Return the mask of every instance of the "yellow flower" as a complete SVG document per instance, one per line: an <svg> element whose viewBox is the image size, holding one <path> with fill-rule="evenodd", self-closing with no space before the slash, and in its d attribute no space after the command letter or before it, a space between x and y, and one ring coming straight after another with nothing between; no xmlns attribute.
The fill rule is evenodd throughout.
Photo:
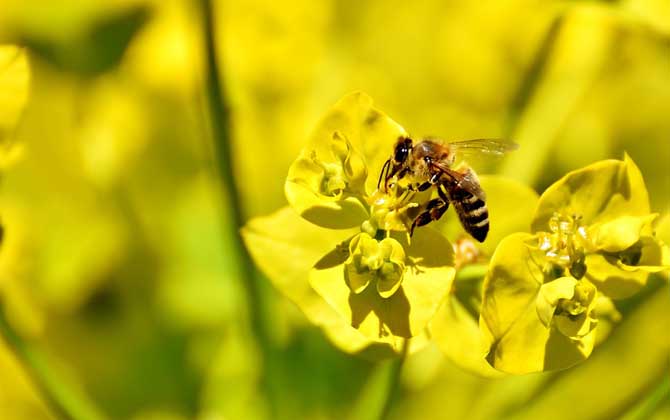
<svg viewBox="0 0 670 420"><path fill-rule="evenodd" d="M538 317L547 328L551 327L553 321L560 332L567 337L577 339L585 336L595 328L597 322L593 312L596 301L596 288L589 281L579 281L572 277L563 277L550 281L542 285L537 296L536 306Z"/></svg>
<svg viewBox="0 0 670 420"><path fill-rule="evenodd" d="M405 270L405 253L401 244L393 238L386 238L381 241L377 241L368 234L364 232L351 239L349 246L349 258L344 262L345 278L350 288L355 294L359 294L365 290L370 282L374 282L380 297L387 298L392 296L399 287Z"/></svg>
<svg viewBox="0 0 670 420"><path fill-rule="evenodd" d="M505 177L484 175L480 177L481 186L487 194L486 204L489 209L490 229L487 240L483 243L476 242L464 233L456 214L449 212L443 217L444 223L438 223L438 229L454 243L456 263L456 275L452 290L430 324L431 337L446 356L459 367L480 376L491 377L502 376L501 372L494 369L486 362L485 356L488 351L486 340L479 327L479 316L482 300L482 285L488 261L502 239L515 232L529 232L530 225L539 197L533 189L519 182Z"/></svg>
<svg viewBox="0 0 670 420"><path fill-rule="evenodd" d="M611 160L596 163L570 173L548 188L541 196L531 226L531 234L512 234L501 242L494 255L485 280L480 321L480 327L488 339L488 362L497 369L511 373L521 373L566 368L587 358L591 353L596 341L596 329L599 318L614 320L620 316L610 299L618 299L630 296L646 284L649 273L663 270L668 264L668 248L653 235L652 224L657 215L650 213L647 191L638 168L626 155L623 161Z"/></svg>
<svg viewBox="0 0 670 420"><path fill-rule="evenodd" d="M26 104L28 98L30 74L27 56L22 48L11 45L0 45L0 169L5 169L7 165L12 163L21 154L21 148L12 142L15 128Z"/></svg>
<svg viewBox="0 0 670 420"><path fill-rule="evenodd" d="M399 353L405 340L422 336L428 323L450 290L454 275L452 246L444 236L429 228L418 229L410 242L407 231L422 202L396 185L387 192L377 191L377 178L368 174L377 174L398 138L407 134L403 128L372 106L371 98L356 92L344 98L322 119L307 145L289 169L285 187L286 196L293 210L286 208L268 217L253 219L242 231L253 259L281 292L296 303L312 322L323 327L336 344L346 351L354 353L364 351L375 356Z"/></svg>

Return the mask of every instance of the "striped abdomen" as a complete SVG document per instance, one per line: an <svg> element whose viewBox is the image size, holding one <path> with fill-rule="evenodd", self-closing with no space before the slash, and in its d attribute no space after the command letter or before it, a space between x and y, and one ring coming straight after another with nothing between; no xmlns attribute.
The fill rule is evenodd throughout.
<svg viewBox="0 0 670 420"><path fill-rule="evenodd" d="M458 215L462 225L468 233L480 242L484 241L489 230L488 210L484 200L456 183L447 186L449 197Z"/></svg>

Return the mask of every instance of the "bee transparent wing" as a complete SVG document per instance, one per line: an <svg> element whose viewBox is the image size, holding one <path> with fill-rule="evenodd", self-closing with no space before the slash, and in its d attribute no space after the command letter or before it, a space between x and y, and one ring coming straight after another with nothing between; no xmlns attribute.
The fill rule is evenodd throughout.
<svg viewBox="0 0 670 420"><path fill-rule="evenodd" d="M472 139L470 140L457 141L448 143L450 148L457 153L467 154L472 153L482 153L497 156L501 156L507 153L518 149L519 145L510 140L500 139Z"/></svg>

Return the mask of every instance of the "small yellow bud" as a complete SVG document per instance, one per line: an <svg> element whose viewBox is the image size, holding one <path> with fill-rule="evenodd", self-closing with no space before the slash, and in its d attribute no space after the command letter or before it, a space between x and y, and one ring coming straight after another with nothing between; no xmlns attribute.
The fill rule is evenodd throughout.
<svg viewBox="0 0 670 420"><path fill-rule="evenodd" d="M367 233L363 232L353 238L350 244L350 255L344 265L345 275L351 290L357 294L363 292L371 282L376 282L379 294L385 298L390 297L399 288L405 269L405 253L401 244L394 239L388 237L379 242Z"/></svg>

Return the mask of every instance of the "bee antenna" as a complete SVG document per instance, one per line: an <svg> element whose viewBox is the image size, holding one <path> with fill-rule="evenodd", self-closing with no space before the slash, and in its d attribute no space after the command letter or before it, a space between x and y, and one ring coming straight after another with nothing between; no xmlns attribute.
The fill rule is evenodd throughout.
<svg viewBox="0 0 670 420"><path fill-rule="evenodd" d="M389 166L390 168L390 159L388 159L384 164L380 173L380 174L377 185L377 189L379 189L381 183L382 177L386 182Z"/></svg>

